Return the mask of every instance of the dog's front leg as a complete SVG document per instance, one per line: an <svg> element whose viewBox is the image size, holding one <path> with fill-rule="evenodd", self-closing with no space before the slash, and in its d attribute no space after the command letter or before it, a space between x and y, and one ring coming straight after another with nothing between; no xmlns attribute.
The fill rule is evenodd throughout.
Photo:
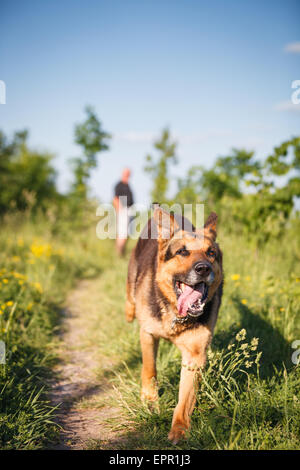
<svg viewBox="0 0 300 470"><path fill-rule="evenodd" d="M159 339L154 337L152 334L148 333L141 327L140 332L140 338L142 353L142 385L141 398L146 400L155 401L158 399L158 395L156 379L156 358L159 341Z"/></svg>
<svg viewBox="0 0 300 470"><path fill-rule="evenodd" d="M199 374L201 369L205 366L206 358L206 346L209 341L205 341L205 344L200 347L198 342L188 348L178 345L182 353L182 364L180 380L179 395L178 403L174 411L171 429L168 437L172 442L173 444L177 444L179 440L183 438L187 429L190 427L190 420L196 401L196 392L198 387L200 376Z"/></svg>

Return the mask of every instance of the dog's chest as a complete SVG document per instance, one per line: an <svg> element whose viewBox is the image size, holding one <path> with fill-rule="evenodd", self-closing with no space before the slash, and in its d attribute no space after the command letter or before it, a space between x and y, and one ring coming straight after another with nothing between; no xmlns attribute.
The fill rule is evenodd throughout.
<svg viewBox="0 0 300 470"><path fill-rule="evenodd" d="M191 328L191 325L187 322L183 322L181 323L176 321L176 316L174 312L163 309L161 311L161 318L159 319L148 317L143 323L143 329L150 334L154 336L163 338L170 341L180 334L186 330Z"/></svg>

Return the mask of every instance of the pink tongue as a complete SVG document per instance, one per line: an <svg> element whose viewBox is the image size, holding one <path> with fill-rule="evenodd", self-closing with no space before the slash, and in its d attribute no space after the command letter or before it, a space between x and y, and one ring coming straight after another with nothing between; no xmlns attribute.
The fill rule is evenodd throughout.
<svg viewBox="0 0 300 470"><path fill-rule="evenodd" d="M203 293L204 289L204 285L201 285L201 287L200 292L185 284L185 288L183 292L179 297L177 302L178 311L180 316L186 316L188 308L193 304L200 298L202 298Z"/></svg>

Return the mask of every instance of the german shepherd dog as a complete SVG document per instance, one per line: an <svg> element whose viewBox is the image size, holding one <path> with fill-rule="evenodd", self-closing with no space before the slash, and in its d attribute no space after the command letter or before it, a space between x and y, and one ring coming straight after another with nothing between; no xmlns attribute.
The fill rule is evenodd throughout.
<svg viewBox="0 0 300 470"><path fill-rule="evenodd" d="M223 281L222 254L216 240L216 230L217 214L211 213L202 229L196 230L188 220L180 216L169 213L157 206L143 231L131 256L129 264L127 284L126 318L130 323L136 315L140 325L140 338L142 353L142 385L141 396L143 400L154 401L158 399L156 376L156 356L160 337L170 341L178 347L182 355L182 362L178 403L174 411L171 429L168 437L175 444L183 437L190 424L190 417L196 401L195 390L200 371L205 365L207 348L211 341L221 302Z"/></svg>

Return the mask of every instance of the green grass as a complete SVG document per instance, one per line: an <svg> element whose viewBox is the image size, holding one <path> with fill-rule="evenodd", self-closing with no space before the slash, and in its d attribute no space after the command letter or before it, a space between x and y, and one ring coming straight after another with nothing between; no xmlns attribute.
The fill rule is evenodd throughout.
<svg viewBox="0 0 300 470"><path fill-rule="evenodd" d="M57 333L60 319L59 312L67 293L79 278L94 278L89 305L93 306L90 312L85 312L90 331L87 342L99 349L99 376L110 380L114 388L108 404L119 408L118 418L109 420L108 424L123 437L114 442L96 441L89 447L96 449L173 449L167 438L178 392L181 357L175 347L161 340L158 358L159 406L151 408L140 402L140 381L141 357L137 322L126 324L124 314L125 286L128 258L120 260L114 255L113 240L99 241L95 234L95 218L84 227L46 219L20 221L19 217L10 217L2 226L0 242L0 340L5 341L7 349L7 365L0 365L0 435L1 449L30 449L45 448L48 441L54 439L58 431L53 421L55 412L48 399L47 379L56 360ZM182 449L299 449L300 419L299 393L300 385L299 368L292 364L292 342L300 337L299 309L300 305L300 286L298 229L295 225L287 231L284 239L271 241L259 251L243 238L220 232L219 242L224 252L225 283L223 300L208 363L199 392L188 439L178 446ZM239 343L235 336L242 329L247 329L247 338ZM251 350L252 338L259 338L258 350ZM262 353L259 362L256 355ZM96 404L100 407L104 404L100 401Z"/></svg>
<svg viewBox="0 0 300 470"><path fill-rule="evenodd" d="M81 232L77 230L75 239L72 225L68 224L61 225L57 234L57 224L44 218L33 221L28 219L23 215L7 217L1 228L0 243L0 341L4 342L6 347L6 364L0 364L0 448L5 449L33 449L42 448L48 440L54 438L58 431L54 421L55 410L49 402L47 394L49 386L48 381L51 369L56 360L57 339L55 335L59 327L60 312L66 293L74 284L75 280L81 277L93 277L101 272L101 246L94 235L95 231L94 224Z"/></svg>
<svg viewBox="0 0 300 470"><path fill-rule="evenodd" d="M300 418L299 393L300 389L299 370L291 361L293 340L300 338L299 321L300 289L298 265L300 248L292 231L287 233L284 240L271 242L260 251L239 238L221 234L219 240L224 252L224 258L226 280L223 301L208 363L199 393L188 439L179 445L180 449L299 449ZM175 347L165 342L161 342L158 357L159 406L150 408L139 401L141 360L137 323L127 325L124 319L125 280L128 261L113 259L105 273L97 282L97 291L101 300L101 313L92 324L93 342L99 344L99 354L103 357L109 357L113 365L99 371L99 375L108 377L114 385L114 393L108 403L122 408L117 420L109 420L110 427L122 433L124 439L114 442L94 442L90 447L96 449L110 448L127 449L173 449L167 438L173 412L177 399L180 369L180 356ZM239 344L235 338L240 329L247 329L247 338ZM259 339L258 350L251 351L251 341L254 337ZM240 344L249 344L239 349ZM254 357L246 357L248 352Z"/></svg>

